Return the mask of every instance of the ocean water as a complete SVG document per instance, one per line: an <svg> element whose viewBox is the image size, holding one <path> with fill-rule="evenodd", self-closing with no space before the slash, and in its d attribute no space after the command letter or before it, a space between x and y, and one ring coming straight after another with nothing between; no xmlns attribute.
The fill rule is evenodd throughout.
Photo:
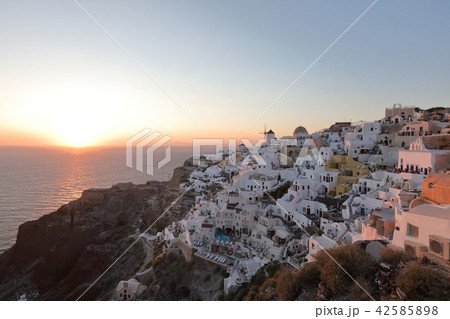
<svg viewBox="0 0 450 319"><path fill-rule="evenodd" d="M159 170L155 168L153 177L133 168L127 167L125 163L125 148L78 149L58 148L0 147L0 254L14 244L17 234L18 226L26 221L33 220L53 211L65 204L80 197L83 190L90 188L108 188L120 182L132 182L136 184L141 184L153 180L164 181L170 179L173 173L173 169L182 165L185 160L192 156L191 147L172 147L171 161ZM164 148L155 155L155 163L164 157Z"/></svg>

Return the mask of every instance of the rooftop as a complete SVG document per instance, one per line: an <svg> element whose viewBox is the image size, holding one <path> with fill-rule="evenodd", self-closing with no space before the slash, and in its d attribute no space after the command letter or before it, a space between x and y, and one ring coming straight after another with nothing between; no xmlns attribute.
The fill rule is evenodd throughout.
<svg viewBox="0 0 450 319"><path fill-rule="evenodd" d="M377 216L381 217L383 221L395 221L395 212L393 208L385 208L387 209L377 210L373 211L372 213Z"/></svg>
<svg viewBox="0 0 450 319"><path fill-rule="evenodd" d="M424 179L424 183L433 183L437 185L443 186L450 187L450 174L436 173L434 173L428 176Z"/></svg>
<svg viewBox="0 0 450 319"><path fill-rule="evenodd" d="M450 220L450 206L443 206L424 204L425 205L420 205L413 208L408 212L412 214L424 216L437 218Z"/></svg>
<svg viewBox="0 0 450 319"><path fill-rule="evenodd" d="M293 132L293 137L296 138L296 135L299 134L308 134L308 132L305 127L301 126L298 126Z"/></svg>

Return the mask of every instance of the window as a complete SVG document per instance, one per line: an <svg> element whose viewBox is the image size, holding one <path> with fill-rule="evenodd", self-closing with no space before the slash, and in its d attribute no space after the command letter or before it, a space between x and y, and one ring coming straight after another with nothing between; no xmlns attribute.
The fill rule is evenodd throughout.
<svg viewBox="0 0 450 319"><path fill-rule="evenodd" d="M428 185L428 189L434 189L434 184L433 183L429 183Z"/></svg>
<svg viewBox="0 0 450 319"><path fill-rule="evenodd" d="M407 226L407 235L410 236L417 238L418 238L419 234L419 229L418 227L408 223Z"/></svg>

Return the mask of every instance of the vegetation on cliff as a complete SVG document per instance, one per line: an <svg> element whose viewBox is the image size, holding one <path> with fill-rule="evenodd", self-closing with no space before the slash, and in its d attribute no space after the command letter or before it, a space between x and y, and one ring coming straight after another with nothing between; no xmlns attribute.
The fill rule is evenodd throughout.
<svg viewBox="0 0 450 319"><path fill-rule="evenodd" d="M298 270L286 264L273 263L265 266L256 273L249 284L244 285L235 293L225 296L224 300L366 300L371 300L372 296L376 300L448 300L450 296L450 284L448 274L441 268L425 264L399 251L387 250L383 253L380 263L374 261L363 249L356 245L344 245L327 250L328 254L323 251L316 256L316 261L306 264ZM356 284L350 276L358 282Z"/></svg>

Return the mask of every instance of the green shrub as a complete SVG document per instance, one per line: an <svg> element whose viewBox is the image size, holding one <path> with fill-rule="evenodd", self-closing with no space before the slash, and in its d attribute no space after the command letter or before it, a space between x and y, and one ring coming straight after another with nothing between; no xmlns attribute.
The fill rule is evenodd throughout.
<svg viewBox="0 0 450 319"><path fill-rule="evenodd" d="M265 273L264 268L259 268L261 269L258 269L254 276L251 278L251 282L249 283L253 286L254 285L259 286L263 284L266 279L266 277Z"/></svg>
<svg viewBox="0 0 450 319"><path fill-rule="evenodd" d="M277 261L270 264L266 267L266 270L269 276L269 277L273 277L278 270L280 269L281 265L278 261Z"/></svg>

